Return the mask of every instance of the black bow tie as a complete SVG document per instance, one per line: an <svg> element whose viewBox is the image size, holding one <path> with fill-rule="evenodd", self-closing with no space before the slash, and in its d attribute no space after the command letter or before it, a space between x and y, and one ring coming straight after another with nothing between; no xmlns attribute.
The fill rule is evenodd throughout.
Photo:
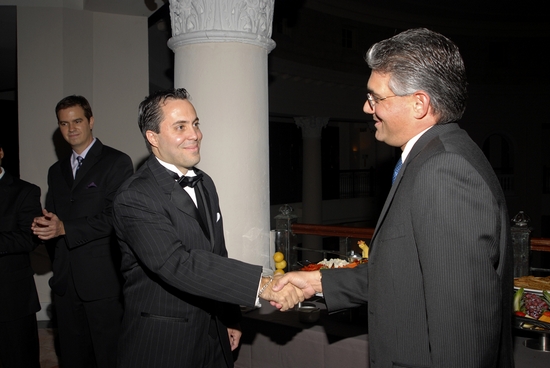
<svg viewBox="0 0 550 368"><path fill-rule="evenodd" d="M203 175L200 173L195 176L191 177L187 176L183 176L178 179L177 181L179 185L183 188L187 187L188 186L192 188L200 181L202 180Z"/></svg>

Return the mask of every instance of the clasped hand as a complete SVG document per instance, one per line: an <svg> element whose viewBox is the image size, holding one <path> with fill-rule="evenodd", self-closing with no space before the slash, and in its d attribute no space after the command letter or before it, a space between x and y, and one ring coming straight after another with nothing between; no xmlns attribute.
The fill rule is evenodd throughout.
<svg viewBox="0 0 550 368"><path fill-rule="evenodd" d="M296 272L289 272L283 275L275 275L271 286L262 293L261 298L270 301L271 305L275 306L282 311L286 311L300 302L310 298L317 292L322 292L322 287L320 275L320 271L298 271Z"/></svg>
<svg viewBox="0 0 550 368"><path fill-rule="evenodd" d="M33 232L39 239L44 240L48 240L65 234L63 222L53 213L43 209L43 216L38 217L34 218L31 228Z"/></svg>

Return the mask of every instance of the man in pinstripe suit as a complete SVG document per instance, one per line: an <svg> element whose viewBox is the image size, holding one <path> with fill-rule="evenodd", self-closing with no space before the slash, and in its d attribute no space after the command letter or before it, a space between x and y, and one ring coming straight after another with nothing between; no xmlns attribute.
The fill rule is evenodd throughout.
<svg viewBox="0 0 550 368"><path fill-rule="evenodd" d="M114 203L115 225L122 252L122 270L125 281L123 288L125 309L119 347L118 366L131 368L150 367L174 368L233 367L232 351L238 346L241 333L238 327L240 315L239 305L254 306L258 298L275 299L283 310L303 299L302 292L290 286L278 295L273 295L270 286L273 277L261 277L263 267L248 264L228 258L224 240L222 219L215 187L211 177L194 166L199 162L202 134L199 128L199 119L185 89L156 92L140 103L138 123L152 155L132 177L121 186ZM189 181L188 186L180 184Z"/></svg>
<svg viewBox="0 0 550 368"><path fill-rule="evenodd" d="M368 302L369 348L370 367L436 367L453 368L514 367L511 329L512 303L512 257L508 215L504 196L493 170L480 149L455 122L462 117L467 96L464 64L456 45L440 34L424 29L412 29L373 45L367 53L366 60L372 70L364 111L374 117L377 139L402 149L402 166L393 184L381 213L372 239L368 264L354 269L287 274L275 284L274 289L290 282L304 289L306 297L316 292L323 292L329 310L337 310L361 305Z"/></svg>

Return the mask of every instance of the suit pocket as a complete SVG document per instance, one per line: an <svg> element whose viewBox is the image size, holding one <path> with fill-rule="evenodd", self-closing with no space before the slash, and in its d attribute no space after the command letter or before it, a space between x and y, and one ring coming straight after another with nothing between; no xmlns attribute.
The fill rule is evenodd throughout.
<svg viewBox="0 0 550 368"><path fill-rule="evenodd" d="M176 317L163 316L154 314L152 314L145 312L141 312L141 317L151 319L153 319L161 321L172 322L182 323L186 323L190 320L188 318Z"/></svg>
<svg viewBox="0 0 550 368"><path fill-rule="evenodd" d="M405 236L405 227L403 223L396 223L395 225L389 226L386 225L383 230L380 234L380 240L385 241L400 238Z"/></svg>
<svg viewBox="0 0 550 368"><path fill-rule="evenodd" d="M71 199L72 204L73 208L77 208L80 209L79 214L82 217L95 215L103 210L105 206L106 202L106 195L105 191L99 188L95 187L96 188L85 189L87 188L81 188L73 193Z"/></svg>

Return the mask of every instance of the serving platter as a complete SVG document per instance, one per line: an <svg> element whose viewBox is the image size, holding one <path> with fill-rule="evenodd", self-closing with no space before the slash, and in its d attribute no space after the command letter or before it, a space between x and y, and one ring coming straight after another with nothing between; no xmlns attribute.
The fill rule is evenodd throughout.
<svg viewBox="0 0 550 368"><path fill-rule="evenodd" d="M539 351L550 352L550 323L533 318L514 315L514 328L524 331L528 331L536 334L537 337L525 340L524 345L531 349ZM518 290L523 289L523 296L526 293L530 293L536 295L544 300L543 290L538 289L515 286L514 287L515 294ZM514 299L514 308L516 308L516 302Z"/></svg>
<svg viewBox="0 0 550 368"><path fill-rule="evenodd" d="M515 316L516 326L514 327L524 330L529 331L533 331L546 334L550 333L550 323L545 322L526 317Z"/></svg>
<svg viewBox="0 0 550 368"><path fill-rule="evenodd" d="M528 292L539 295L542 295L543 291L538 289L523 288L524 290L524 292ZM516 291L520 289L520 287L518 287L514 286L514 290Z"/></svg>

